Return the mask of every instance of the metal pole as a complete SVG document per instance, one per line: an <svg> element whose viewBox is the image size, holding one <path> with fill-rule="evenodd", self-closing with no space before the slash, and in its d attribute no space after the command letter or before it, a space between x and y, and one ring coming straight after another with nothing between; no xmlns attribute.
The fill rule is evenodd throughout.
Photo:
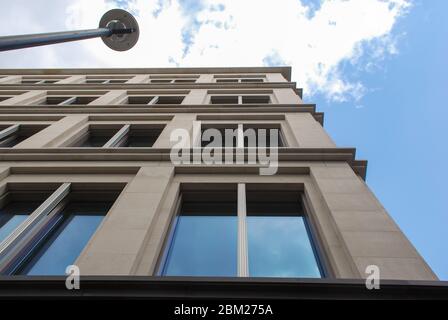
<svg viewBox="0 0 448 320"><path fill-rule="evenodd" d="M99 28L97 29L92 29L75 31L59 32L36 34L13 36L0 37L0 51L4 51L32 47L41 46L51 44L60 43L93 38L100 37L109 37L115 34L128 34L133 32L134 30L130 28L120 29Z"/></svg>
<svg viewBox="0 0 448 320"><path fill-rule="evenodd" d="M135 18L129 13L121 9L113 9L106 12L101 18L98 29L93 29L73 31L23 35L0 37L0 52L3 51L19 49L46 45L94 38L101 37L102 41L110 48L117 51L123 51L128 50L134 46L137 42L139 37L139 27Z"/></svg>

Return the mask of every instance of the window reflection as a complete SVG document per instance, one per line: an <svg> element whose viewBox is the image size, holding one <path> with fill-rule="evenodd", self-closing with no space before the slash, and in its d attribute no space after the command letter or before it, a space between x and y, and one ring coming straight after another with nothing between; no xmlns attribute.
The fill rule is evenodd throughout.
<svg viewBox="0 0 448 320"><path fill-rule="evenodd" d="M250 276L259 277L290 277L313 278L320 278L321 276L315 256L308 234L303 217L295 216L247 216L248 240L249 270Z"/></svg>
<svg viewBox="0 0 448 320"><path fill-rule="evenodd" d="M163 274L173 276L237 276L237 216L181 216L177 217L177 223L166 265Z"/></svg>
<svg viewBox="0 0 448 320"><path fill-rule="evenodd" d="M99 225L112 204L108 202L100 203L78 203L74 202L69 204L66 209L59 214L48 228L48 232L37 245L37 247L18 272L18 274L35 275L64 275L67 266L73 264Z"/></svg>

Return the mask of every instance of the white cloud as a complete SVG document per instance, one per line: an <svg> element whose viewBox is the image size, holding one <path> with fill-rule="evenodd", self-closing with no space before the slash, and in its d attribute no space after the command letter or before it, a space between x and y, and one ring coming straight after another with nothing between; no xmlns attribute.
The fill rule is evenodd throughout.
<svg viewBox="0 0 448 320"><path fill-rule="evenodd" d="M370 65L397 51L392 29L398 18L406 12L410 5L410 0L326 0L311 14L311 6L297 0L219 0L202 0L200 10L189 10L184 1L183 8L178 0L165 1L153 0L136 0L128 2L128 8L137 14L141 30L139 42L132 50L122 53L112 51L97 40L90 40L71 45L72 54L61 50L70 44L61 45L52 51L59 66L122 67L205 66L255 66L262 65L269 61L282 62L293 67L293 79L310 94L322 93L329 99L337 101L359 100L367 90L358 80L349 80L340 67L341 62L350 61L356 65L361 60L367 60ZM115 6L110 1L100 0L81 0L68 5L66 11L58 14L66 15L66 29L92 28L97 25L102 13ZM184 36L190 37L188 47ZM62 53L70 56L64 59Z"/></svg>

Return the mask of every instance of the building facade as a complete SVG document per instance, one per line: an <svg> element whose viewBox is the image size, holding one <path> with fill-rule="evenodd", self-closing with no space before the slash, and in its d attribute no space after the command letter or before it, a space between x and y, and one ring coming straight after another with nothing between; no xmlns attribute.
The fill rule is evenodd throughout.
<svg viewBox="0 0 448 320"><path fill-rule="evenodd" d="M291 79L291 69L287 67L252 68L102 69L0 69L0 190L1 194L0 239L0 270L3 287L20 286L16 280L28 281L28 275L49 276L42 282L32 282L36 291L52 287L52 276L65 276L67 265L75 265L94 289L96 280L105 275L110 283L121 278L119 288L139 288L141 279L153 284L150 295L188 295L186 291L215 282L231 291L249 295L256 293L243 286L255 283L270 286L269 292L287 292L296 283L296 292L312 286L328 289L328 283L345 290L355 283L359 290L374 267L379 269L381 279L390 286L411 285L436 286L437 277L388 214L365 183L367 162L355 159L355 148L338 148L323 128L323 114L316 111L315 105L302 102L302 92ZM234 161L206 163L202 157L205 149L204 132L208 129L217 132L234 129L236 146L224 149ZM258 157L257 149L246 145L245 129L253 129L256 137L263 129L276 131L278 148L269 148L265 158ZM189 143L182 145L182 162L173 162L173 152L182 133L187 133ZM261 168L273 167L275 172L263 173ZM255 163L248 160L255 153Z"/></svg>

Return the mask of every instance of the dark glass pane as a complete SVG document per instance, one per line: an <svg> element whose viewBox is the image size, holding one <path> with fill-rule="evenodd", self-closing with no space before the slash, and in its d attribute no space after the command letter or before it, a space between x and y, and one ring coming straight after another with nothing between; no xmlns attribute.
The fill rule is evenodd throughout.
<svg viewBox="0 0 448 320"><path fill-rule="evenodd" d="M73 203L57 217L59 220L56 226L47 236L33 254L26 264L19 272L20 274L35 275L64 275L67 266L73 264L103 219L112 204L108 203L82 203L84 204Z"/></svg>
<svg viewBox="0 0 448 320"><path fill-rule="evenodd" d="M283 216L250 216L247 217L248 239L249 269L250 276L257 277L289 277L312 278L320 278L321 276L317 261L310 241L303 217Z"/></svg>
<svg viewBox="0 0 448 320"><path fill-rule="evenodd" d="M0 242L2 241L22 223L41 203L39 202L11 202L7 204L7 205L0 209Z"/></svg>
<svg viewBox="0 0 448 320"><path fill-rule="evenodd" d="M21 135L15 134L14 135L8 136L0 141L0 147L9 148L11 148L20 143L29 137L30 136L25 135Z"/></svg>
<svg viewBox="0 0 448 320"><path fill-rule="evenodd" d="M101 147L112 137L110 136L94 136L90 135L85 141L84 140L80 146L81 147Z"/></svg>
<svg viewBox="0 0 448 320"><path fill-rule="evenodd" d="M164 275L175 276L237 276L237 216L179 216L176 225L170 250L164 270Z"/></svg>
<svg viewBox="0 0 448 320"><path fill-rule="evenodd" d="M125 139L125 141L121 147L152 147L155 142L157 138L157 135L131 135Z"/></svg>

